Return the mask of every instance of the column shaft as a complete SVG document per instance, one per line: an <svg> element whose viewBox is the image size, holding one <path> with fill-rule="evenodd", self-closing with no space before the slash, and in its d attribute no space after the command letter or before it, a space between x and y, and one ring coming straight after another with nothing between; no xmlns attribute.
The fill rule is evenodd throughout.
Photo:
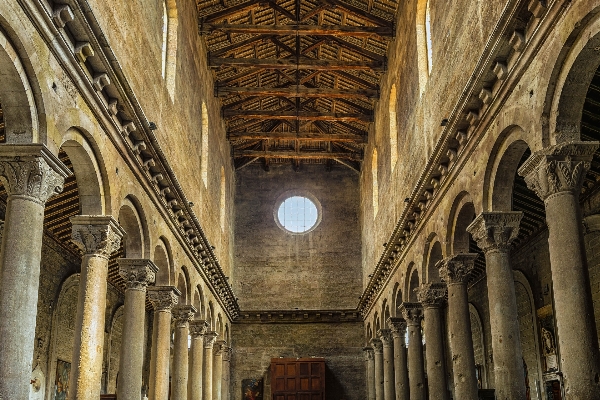
<svg viewBox="0 0 600 400"><path fill-rule="evenodd" d="M394 359L393 340L391 331L388 329L380 329L378 334L383 344L383 364L384 386L384 400L395 400L395 388L394 365L393 366Z"/></svg>
<svg viewBox="0 0 600 400"><path fill-rule="evenodd" d="M226 345L225 341L219 340L213 346L213 358L214 356L213 365L213 400L221 400L222 390L222 382L223 360L223 350Z"/></svg>
<svg viewBox="0 0 600 400"><path fill-rule="evenodd" d="M375 382L374 373L375 369L374 360L374 351L372 347L364 347L363 350L365 354L366 377L367 391L367 400L375 400Z"/></svg>
<svg viewBox="0 0 600 400"><path fill-rule="evenodd" d="M223 355L223 369L222 386L221 390L222 394L221 396L222 400L230 400L230 366L231 348L225 348Z"/></svg>
<svg viewBox="0 0 600 400"><path fill-rule="evenodd" d="M384 400L384 396L383 355L383 345L380 339L372 339L371 344L374 349L374 372L375 392L375 396L376 400Z"/></svg>
<svg viewBox="0 0 600 400"><path fill-rule="evenodd" d="M197 310L191 305L182 305L174 308L173 313L175 320L174 346L173 353L173 361L171 385L171 400L188 400L188 366L189 368L188 350L189 323Z"/></svg>
<svg viewBox="0 0 600 400"><path fill-rule="evenodd" d="M410 400L426 400L426 394L422 336L421 330L422 312L420 304L412 303L403 303L401 307L404 318L407 322L407 327L409 339L408 346L408 366L409 374L410 396Z"/></svg>
<svg viewBox="0 0 600 400"><path fill-rule="evenodd" d="M404 319L400 318L389 318L388 323L391 328L394 341L394 363L395 385L396 400L409 400L409 384L408 369L407 352L405 340L406 330L406 323Z"/></svg>
<svg viewBox="0 0 600 400"><path fill-rule="evenodd" d="M188 391L188 400L202 400L203 371L204 343L204 334L209 326L204 320L198 320L190 322L190 330L192 338L190 353L189 368Z"/></svg>
<svg viewBox="0 0 600 400"><path fill-rule="evenodd" d="M204 336L204 364L203 387L202 385L203 393L202 400L213 400L213 345L215 341L217 336L217 332L207 332Z"/></svg>

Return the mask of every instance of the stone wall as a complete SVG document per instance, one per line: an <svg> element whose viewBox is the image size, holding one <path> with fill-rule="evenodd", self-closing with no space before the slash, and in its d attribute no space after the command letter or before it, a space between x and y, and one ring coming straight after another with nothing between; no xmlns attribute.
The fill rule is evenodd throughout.
<svg viewBox="0 0 600 400"><path fill-rule="evenodd" d="M234 291L238 294L241 310L296 309L354 309L361 294L361 240L358 220L359 206L358 177L356 173L342 166L336 167L328 173L322 165L303 165L300 172L293 172L291 165L271 166L269 173L256 166L250 166L237 172L235 207L236 211L235 234L236 239ZM310 192L320 203L322 210L322 219L318 226L308 234L295 235L284 231L276 224L274 212L277 201L282 195L297 193Z"/></svg>
<svg viewBox="0 0 600 400"><path fill-rule="evenodd" d="M364 341L362 323L317 323L313 324L233 324L232 341L233 352L231 364L232 372L231 378L232 386L231 399L241 399L241 384L243 379L263 379L264 385L263 399L271 399L270 376L269 370L271 359L279 357L323 357L326 361L326 400L364 400L366 396L366 372L362 345Z"/></svg>

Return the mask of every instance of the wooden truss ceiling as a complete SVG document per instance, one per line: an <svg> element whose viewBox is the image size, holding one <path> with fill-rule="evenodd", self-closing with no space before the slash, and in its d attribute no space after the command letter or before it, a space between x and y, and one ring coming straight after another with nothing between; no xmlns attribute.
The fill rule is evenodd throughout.
<svg viewBox="0 0 600 400"><path fill-rule="evenodd" d="M215 81L215 95L221 99L223 117L226 122L235 165L238 169L255 162L261 162L265 170L273 163L292 163L297 170L301 163L325 164L329 168L337 163L360 171L364 147L373 118L374 101L379 98L379 81L386 67L386 51L394 32L393 20L398 4L398 0L249 0L198 0L200 34L207 36L208 62Z"/></svg>

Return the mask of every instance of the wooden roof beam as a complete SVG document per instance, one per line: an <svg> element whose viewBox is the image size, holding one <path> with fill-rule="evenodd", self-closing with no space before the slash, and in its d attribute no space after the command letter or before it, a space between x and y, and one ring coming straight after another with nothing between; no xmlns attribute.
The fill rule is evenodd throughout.
<svg viewBox="0 0 600 400"><path fill-rule="evenodd" d="M334 153L319 151L301 151L297 152L291 151L259 151L251 150L235 151L234 149L233 156L235 158L249 157L254 158L268 158L291 159L347 159L359 161L363 158L360 153L348 153L340 152Z"/></svg>
<svg viewBox="0 0 600 400"><path fill-rule="evenodd" d="M387 62L387 57L368 50L362 47L349 42L345 40L340 39L337 37L330 35L326 35L325 38L336 43L340 46L349 50L360 54L371 59L383 62Z"/></svg>
<svg viewBox="0 0 600 400"><path fill-rule="evenodd" d="M223 20L236 14L244 12L256 7L259 3L264 3L264 0L251 0L214 13L200 18L200 25L217 21ZM202 26L200 30L202 33Z"/></svg>
<svg viewBox="0 0 600 400"><path fill-rule="evenodd" d="M331 70L325 72L330 72L331 74L336 75L347 80L355 83L367 88L378 90L379 86L376 84L365 80L352 74L345 72L341 70Z"/></svg>
<svg viewBox="0 0 600 400"><path fill-rule="evenodd" d="M332 60L321 60L302 58L298 61L294 58L282 59L266 59L244 58L223 58L209 57L209 67L233 66L240 67L255 67L265 69L287 69L318 70L330 71L339 70L362 70L385 71L385 64L379 61L367 62L351 62Z"/></svg>
<svg viewBox="0 0 600 400"><path fill-rule="evenodd" d="M325 141L348 142L366 143L367 137L353 134L326 134L315 132L302 132L228 132L227 137L231 140L289 140L312 141Z"/></svg>
<svg viewBox="0 0 600 400"><path fill-rule="evenodd" d="M256 110L245 110L223 109L222 112L224 118L228 118L232 117L237 118L242 118L264 120L278 119L285 120L320 121L348 121L369 122L373 122L373 114L345 113L332 113L322 112L302 111Z"/></svg>
<svg viewBox="0 0 600 400"><path fill-rule="evenodd" d="M239 24L203 24L201 28L203 33L211 33L216 31L220 31L229 33L274 35L281 36L293 35L308 36L327 36L334 35L339 36L368 37L375 35L383 37L392 37L394 32L392 28L388 26L380 27L337 25L306 25L300 24L278 25L261 25Z"/></svg>
<svg viewBox="0 0 600 400"><path fill-rule="evenodd" d="M324 2L341 9L355 16L368 21L376 25L381 26L387 26L392 27L393 23L380 17L376 16L372 14L367 11L339 0L322 0Z"/></svg>
<svg viewBox="0 0 600 400"><path fill-rule="evenodd" d="M209 52L209 57L219 57L228 53L232 51L239 50L247 46L253 45L257 42L270 39L273 36L269 35L259 35L230 45L220 49L214 52Z"/></svg>
<svg viewBox="0 0 600 400"><path fill-rule="evenodd" d="M224 97L230 95L265 96L305 97L308 98L311 97L346 98L371 98L378 99L380 94L378 90L365 89L351 90L341 90L326 88L309 88L301 86L294 86L286 88L269 88L265 87L261 88L251 87L216 87L215 92L218 97Z"/></svg>

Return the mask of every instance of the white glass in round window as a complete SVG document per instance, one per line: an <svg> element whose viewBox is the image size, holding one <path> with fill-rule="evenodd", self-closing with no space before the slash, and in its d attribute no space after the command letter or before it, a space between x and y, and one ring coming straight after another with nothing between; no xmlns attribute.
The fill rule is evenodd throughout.
<svg viewBox="0 0 600 400"><path fill-rule="evenodd" d="M293 233L303 233L308 231L315 227L318 221L319 213L316 204L306 197L300 196L292 196L281 202L277 212L278 221L282 228Z"/></svg>

